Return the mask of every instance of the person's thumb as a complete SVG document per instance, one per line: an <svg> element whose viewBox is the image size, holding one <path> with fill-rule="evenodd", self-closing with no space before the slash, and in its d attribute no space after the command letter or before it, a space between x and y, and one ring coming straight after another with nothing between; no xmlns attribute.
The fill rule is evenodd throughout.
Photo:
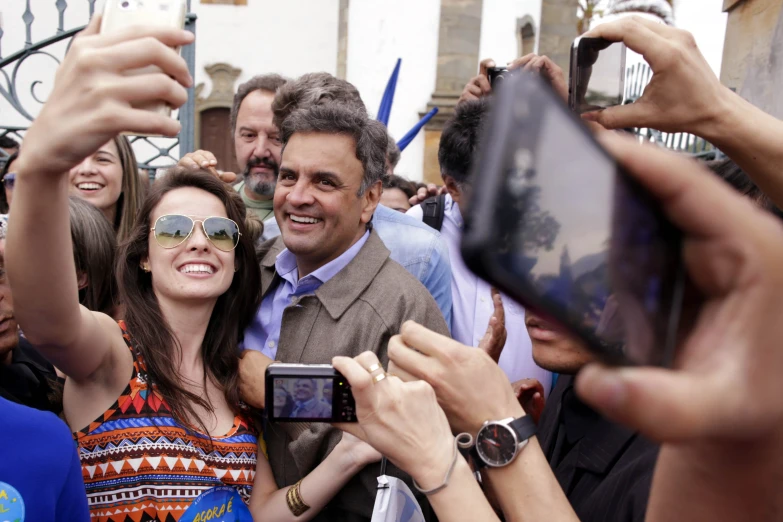
<svg viewBox="0 0 783 522"><path fill-rule="evenodd" d="M640 100L632 104L610 107L599 111L595 111L582 114L584 120L595 122L607 129L618 129L648 127L650 122L649 108Z"/></svg>
<svg viewBox="0 0 783 522"><path fill-rule="evenodd" d="M221 180L226 183L232 183L237 180L237 176L235 173L231 172L218 172L218 175Z"/></svg>
<svg viewBox="0 0 783 522"><path fill-rule="evenodd" d="M721 412L716 412L716 394L711 393L710 386L701 379L690 374L657 368L609 368L592 363L580 371L576 380L576 391L583 400L608 418L640 432L648 438L662 442L675 442L715 435L710 428L715 424L715 415L721 416Z"/></svg>

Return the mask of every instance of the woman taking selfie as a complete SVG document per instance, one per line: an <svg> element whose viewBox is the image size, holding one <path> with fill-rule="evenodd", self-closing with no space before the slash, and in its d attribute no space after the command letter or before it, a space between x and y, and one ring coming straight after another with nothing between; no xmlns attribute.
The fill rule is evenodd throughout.
<svg viewBox="0 0 783 522"><path fill-rule="evenodd" d="M116 35L97 35L97 18L75 41L60 68L51 99L27 133L24 153L18 160L14 210L9 222L7 267L16 299L16 314L30 341L67 376L64 392L64 414L77 440L91 513L96 522L124 522L128 513L142 511L149 520L192 520L230 511L234 520L308 520L318 512L354 473L381 456L356 438L345 437L325 461L291 490L278 490L265 456L263 443L239 406L237 344L260 303L260 273L252 243L244 228L245 210L222 182L205 172L172 171L152 189L117 257L117 282L126 320L118 324L107 315L80 307L68 216L69 171L122 130L173 135L178 131L178 122L133 108L130 102L142 104L163 96L173 107L183 104L191 81L183 60L170 48L192 43L192 34L165 29L137 27ZM127 77L123 71L155 63L166 73ZM310 507L303 512L303 498Z"/></svg>

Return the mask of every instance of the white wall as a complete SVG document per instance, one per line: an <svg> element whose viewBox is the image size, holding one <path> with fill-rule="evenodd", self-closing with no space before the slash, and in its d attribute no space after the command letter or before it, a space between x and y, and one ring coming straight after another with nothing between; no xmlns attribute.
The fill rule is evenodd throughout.
<svg viewBox="0 0 783 522"><path fill-rule="evenodd" d="M536 32L536 50L538 46L538 39L540 32L541 6L542 0L483 0L479 61L485 58L493 58L498 65L506 64L519 56L519 40L517 36L517 20L527 15L534 19L534 28Z"/></svg>
<svg viewBox="0 0 783 522"><path fill-rule="evenodd" d="M675 26L688 31L693 34L699 48L716 75L720 76L720 73L727 20L727 14L722 12L723 0L675 0L674 7ZM608 1L604 0L598 9L608 6ZM599 22L617 19L613 16L609 16ZM637 62L637 57L632 60Z"/></svg>
<svg viewBox="0 0 783 522"><path fill-rule="evenodd" d="M692 32L700 49L716 75L720 76L721 66L727 21L727 14L722 12L723 0L700 0L696 3L692 0L675 0L675 22L676 26Z"/></svg>
<svg viewBox="0 0 783 522"><path fill-rule="evenodd" d="M338 0L249 0L247 6L201 4L199 0L192 0L192 9L197 15L196 72L195 81L206 83L205 95L209 93L211 86L203 67L221 61L242 69L238 84L257 74L276 72L288 77L296 77L306 72L323 71L335 74L337 61Z"/></svg>
<svg viewBox="0 0 783 522"><path fill-rule="evenodd" d="M435 87L440 9L440 0L351 0L349 14L347 68L347 79L358 88L371 115L376 115L388 79L398 58L403 58L389 124L389 131L395 139L399 139L419 121L419 112L424 112ZM403 152L396 172L411 179L418 180L422 178L424 146L423 130Z"/></svg>

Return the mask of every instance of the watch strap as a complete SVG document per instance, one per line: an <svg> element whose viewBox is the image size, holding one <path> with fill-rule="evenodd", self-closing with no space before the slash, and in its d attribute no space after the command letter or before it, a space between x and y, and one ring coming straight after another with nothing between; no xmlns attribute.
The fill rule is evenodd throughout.
<svg viewBox="0 0 783 522"><path fill-rule="evenodd" d="M470 449L470 456L476 470L480 470L488 466L487 465L480 456L475 446Z"/></svg>
<svg viewBox="0 0 783 522"><path fill-rule="evenodd" d="M534 421L530 415L525 415L516 419L508 424L511 429L515 431L519 443L521 444L529 439L536 434L537 427Z"/></svg>

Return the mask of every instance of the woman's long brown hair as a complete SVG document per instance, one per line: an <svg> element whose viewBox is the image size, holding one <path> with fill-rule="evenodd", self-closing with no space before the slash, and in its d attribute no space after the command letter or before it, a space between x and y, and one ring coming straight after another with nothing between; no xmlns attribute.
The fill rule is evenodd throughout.
<svg viewBox="0 0 783 522"><path fill-rule="evenodd" d="M113 224L118 240L122 241L128 238L132 232L135 225L139 211L144 201L144 192L139 178L137 161L129 140L124 135L119 135L112 140L117 149L123 174L122 183L122 190L117 202L115 222Z"/></svg>
<svg viewBox="0 0 783 522"><path fill-rule="evenodd" d="M125 321L135 347L143 357L147 368L147 384L156 386L169 405L174 416L185 426L192 427L195 421L204 433L208 433L204 422L195 413L193 405L197 405L211 412L215 411L205 398L186 389L177 367L181 347L164 318L152 287L152 275L140 269L141 260L148 256L152 225L150 221L153 211L166 194L179 188L193 187L214 195L225 204L227 216L238 224L241 235L235 254L236 273L228 290L218 298L207 327L201 353L206 378L210 379L224 394L227 402L235 414L239 413L238 371L239 367L238 346L245 329L251 322L261 301L260 271L253 244L245 230L246 211L243 205L230 195L231 188L207 172L174 168L154 184L142 207L130 237L120 245L116 270L120 299L126 308Z"/></svg>

